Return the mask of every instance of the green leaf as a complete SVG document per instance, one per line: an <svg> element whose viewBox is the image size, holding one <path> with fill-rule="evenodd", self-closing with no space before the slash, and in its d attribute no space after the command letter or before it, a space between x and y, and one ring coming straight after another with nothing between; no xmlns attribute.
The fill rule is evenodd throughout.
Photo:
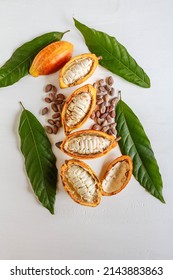
<svg viewBox="0 0 173 280"><path fill-rule="evenodd" d="M109 70L113 73L118 75L130 82L142 87L146 88L150 87L150 79L141 67L137 63L134 59L128 52L126 48L121 44L113 37L103 32L92 29L81 23L74 18L75 25L82 34L85 40L85 42L90 51L98 56L102 56L102 58L99 62L102 66Z"/></svg>
<svg viewBox="0 0 173 280"><path fill-rule="evenodd" d="M27 42L21 46L14 52L10 58L0 69L0 87L5 87L13 84L29 73L29 69L31 65L34 58L40 50L51 43L61 40L63 36L67 31L63 33L61 32L52 32L44 34L38 37L37 37L31 41Z"/></svg>
<svg viewBox="0 0 173 280"><path fill-rule="evenodd" d="M21 141L21 150L24 156L25 160L25 164L26 170L34 192L43 206L47 208L54 215L54 206L56 191L57 178L56 159L53 153L51 148L51 144L42 126L36 118L29 110L23 109L20 120L19 129L19 133Z"/></svg>
<svg viewBox="0 0 173 280"><path fill-rule="evenodd" d="M117 124L117 131L119 136L121 136L121 140L119 142L119 146L122 154L127 154L132 158L133 162L133 174L139 183L151 194L157 198L164 203L164 199L162 195L162 179L160 174L158 165L156 160L149 140L139 120L132 110L127 106L121 99L116 106L116 116L115 120Z"/></svg>

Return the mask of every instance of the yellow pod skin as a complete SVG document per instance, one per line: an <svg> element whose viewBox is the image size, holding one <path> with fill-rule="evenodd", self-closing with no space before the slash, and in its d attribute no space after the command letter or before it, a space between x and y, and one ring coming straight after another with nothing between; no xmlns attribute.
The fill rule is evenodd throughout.
<svg viewBox="0 0 173 280"><path fill-rule="evenodd" d="M112 162L111 162L107 168L105 173L101 181L102 185L102 195L106 196L110 196L115 195L124 189L130 180L130 179L132 175L133 166L131 157L127 156L128 155L124 155L117 158Z"/></svg>
<svg viewBox="0 0 173 280"><path fill-rule="evenodd" d="M70 95L64 104L61 116L62 116L62 124L66 135L68 135L71 131L76 129L82 126L87 120L90 116L95 107L96 103L96 90L92 85L88 84L84 86L80 88L79 88Z"/></svg>
<svg viewBox="0 0 173 280"><path fill-rule="evenodd" d="M56 143L57 148L58 147L65 153L69 156L79 159L93 159L98 158L106 154L117 145L117 143L116 139L113 135L109 135L101 131L92 130L88 129L89 130L83 130L74 132L70 134L61 142Z"/></svg>
<svg viewBox="0 0 173 280"><path fill-rule="evenodd" d="M66 160L64 164L62 165L61 170L61 178L64 188L73 200L81 205L93 207L95 207L100 203L101 199L101 184L98 178L94 172L88 165L81 161L74 159L70 159L72 160Z"/></svg>
<svg viewBox="0 0 173 280"><path fill-rule="evenodd" d="M60 70L59 77L59 82L60 88L66 88L78 85L82 83L88 79L94 72L98 64L100 57L98 57L94 54L88 53L87 53L76 56L66 63L62 69Z"/></svg>
<svg viewBox="0 0 173 280"><path fill-rule="evenodd" d="M37 77L41 75L47 75L55 72L64 66L71 58L73 51L74 47L73 46L70 42L64 41L59 41L50 44L41 50L35 57L29 70L29 72L32 76Z"/></svg>

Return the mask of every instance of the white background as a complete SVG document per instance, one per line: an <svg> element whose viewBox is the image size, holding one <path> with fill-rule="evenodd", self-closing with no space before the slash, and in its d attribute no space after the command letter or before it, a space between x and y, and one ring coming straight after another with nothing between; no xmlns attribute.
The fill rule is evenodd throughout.
<svg viewBox="0 0 173 280"><path fill-rule="evenodd" d="M44 105L43 98L43 87L50 82L58 86L58 73L48 76L34 78L28 75L12 86L0 89L0 259L173 259L173 186L172 181L173 138L172 126L173 120L173 42L172 38L173 22L173 2L168 0L163 1L153 0L128 0L83 1L79 0L47 1L0 0L0 64L3 65L15 49L25 42L46 32L72 30L62 38L74 44L74 55L87 52L87 48L80 33L74 26L72 16L85 24L114 36L127 48L129 52L145 70L151 79L151 88L144 89L134 85L114 75L115 85L116 90L121 89L124 101L129 105L140 119L151 142L163 179L163 194L166 201L165 205L145 191L133 177L126 188L119 195L110 197L103 197L101 204L95 208L83 207L73 202L63 189L60 178L56 197L55 215L51 215L47 210L40 205L34 196L24 170L24 160L19 148L18 126L21 109L19 101L37 117L41 123L45 124L44 118L38 113ZM116 148L106 156L96 161L86 161L100 177L102 168L119 155L120 151ZM62 131L56 137L52 137L53 150L57 158L57 166L59 170L61 165L67 157L54 147L55 142L63 139L64 135ZM92 83L97 79L111 75L108 71L99 66L93 76L87 81ZM67 96L73 89L60 91ZM83 127L90 127L88 123Z"/></svg>

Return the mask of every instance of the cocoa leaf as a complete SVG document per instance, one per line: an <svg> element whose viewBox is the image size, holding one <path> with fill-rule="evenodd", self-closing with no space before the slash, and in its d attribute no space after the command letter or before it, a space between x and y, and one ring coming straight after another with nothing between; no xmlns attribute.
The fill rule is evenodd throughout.
<svg viewBox="0 0 173 280"><path fill-rule="evenodd" d="M21 150L23 154L25 159L25 163L26 171L32 186L34 192L37 197L43 206L47 208L54 215L54 207L56 191L57 180L57 176L56 159L52 151L51 144L42 126L35 116L31 112L27 110L23 107L23 111L20 118L19 131L20 138L21 142Z"/></svg>
<svg viewBox="0 0 173 280"><path fill-rule="evenodd" d="M85 40L85 42L90 51L98 56L103 57L99 61L100 65L111 71L111 72L120 76L130 82L142 87L146 88L150 88L150 79L141 67L137 63L134 58L130 55L125 47L117 41L117 39L103 32L90 28L85 25L74 19L75 25L82 34Z"/></svg>

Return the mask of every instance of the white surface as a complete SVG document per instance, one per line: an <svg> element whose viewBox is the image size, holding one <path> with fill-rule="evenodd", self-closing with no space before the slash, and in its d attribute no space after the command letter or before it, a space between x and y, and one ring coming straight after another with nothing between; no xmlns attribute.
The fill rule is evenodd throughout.
<svg viewBox="0 0 173 280"><path fill-rule="evenodd" d="M143 0L128 0L83 1L79 0L47 1L0 0L0 34L1 38L0 51L0 61L1 65L9 58L14 50L25 42L46 32L72 30L62 38L71 42L75 45L74 55L86 52L87 50L82 37L74 26L72 16L89 26L115 36L121 43L125 45L130 53L144 69L151 78L151 88L143 89L125 81L118 76L114 76L116 90L122 89L124 101L133 109L142 123L150 140L163 177L164 186L163 193L166 201L165 205L145 191L133 177L126 189L116 196L108 197L103 197L101 204L95 208L83 207L73 202L63 189L59 179L59 190L56 197L55 212L54 217L37 202L32 192L24 170L24 161L19 149L19 140L17 131L21 109L18 102L22 101L26 108L33 112L44 125L44 118L39 115L39 110L44 104L42 100L44 96L43 88L47 83L51 82L58 86L57 73L49 76L35 78L28 76L22 79L17 83L9 87L0 89L0 207L0 259L173 259L173 244L172 240L173 224L173 167L172 163L173 155L173 134L172 130L173 116L173 92L172 88L173 66L173 42L172 38L173 22L173 1ZM120 154L118 148L103 158L94 161L86 161L99 175L104 166ZM111 73L99 66L94 74L87 82L93 82L97 79L105 77ZM54 151L58 159L57 165L59 169L66 157L55 147ZM56 137L60 141L63 137L63 132ZM72 92L63 90L65 94Z"/></svg>

